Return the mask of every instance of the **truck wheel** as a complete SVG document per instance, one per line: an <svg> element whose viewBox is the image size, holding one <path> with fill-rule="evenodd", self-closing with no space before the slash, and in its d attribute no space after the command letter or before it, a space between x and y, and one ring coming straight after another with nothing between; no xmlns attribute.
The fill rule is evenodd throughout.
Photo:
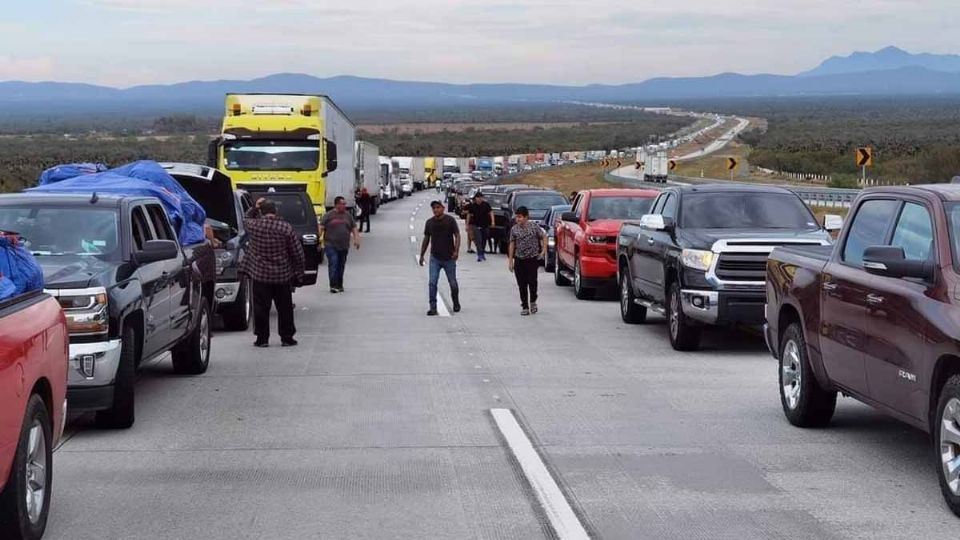
<svg viewBox="0 0 960 540"><path fill-rule="evenodd" d="M205 299L201 299L199 319L195 328L188 338L176 346L172 351L172 356L174 371L179 374L201 374L207 371L209 363L211 334L210 323L209 306Z"/></svg>
<svg viewBox="0 0 960 540"><path fill-rule="evenodd" d="M939 482L945 502L953 513L960 517L960 375L952 375L943 386L939 395L936 419L936 423L931 430L936 438L934 449L939 468Z"/></svg>
<svg viewBox="0 0 960 540"><path fill-rule="evenodd" d="M701 337L701 329L688 321L682 310L680 286L675 282L670 286L667 310L667 314L671 346L676 350L681 351L694 351L699 349Z"/></svg>
<svg viewBox="0 0 960 540"><path fill-rule="evenodd" d="M636 304L635 298L629 278L626 272L621 272L620 279L620 308L622 320L626 323L631 324L641 324L645 322L647 315L647 308Z"/></svg>
<svg viewBox="0 0 960 540"><path fill-rule="evenodd" d="M43 535L47 521L52 491L52 430L51 421L43 400L34 393L28 401L24 418L10 474L3 492L0 496L0 527L4 538L39 540Z"/></svg>
<svg viewBox="0 0 960 540"><path fill-rule="evenodd" d="M593 297L594 293L593 289L585 288L582 283L582 272L579 257L575 259L574 278L574 292L577 299L589 299Z"/></svg>
<svg viewBox="0 0 960 540"><path fill-rule="evenodd" d="M822 427L829 423L834 413L837 396L836 392L822 389L816 379L809 362L802 326L795 322L788 326L781 340L779 353L780 363L779 375L780 397L785 416L791 424L800 427Z"/></svg>
<svg viewBox="0 0 960 540"><path fill-rule="evenodd" d="M240 285L240 289L237 297L234 303L222 310L221 315L223 319L226 329L232 331L246 331L249 327L251 317L252 309L251 287L250 280L243 280Z"/></svg>
<svg viewBox="0 0 960 540"><path fill-rule="evenodd" d="M561 262L558 253L557 258L554 270L554 277L555 285L560 286L569 286L570 284L569 280L564 276L563 277L562 272L563 266Z"/></svg>
<svg viewBox="0 0 960 540"><path fill-rule="evenodd" d="M96 425L101 428L108 429L126 429L132 426L135 420L135 385L137 360L136 355L136 335L132 328L124 328L121 347L121 354L115 378L113 400L112 407L96 412Z"/></svg>

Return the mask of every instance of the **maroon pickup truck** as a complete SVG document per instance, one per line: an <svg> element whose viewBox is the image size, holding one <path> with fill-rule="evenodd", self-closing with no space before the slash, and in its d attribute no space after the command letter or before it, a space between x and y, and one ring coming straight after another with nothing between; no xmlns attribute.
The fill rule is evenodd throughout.
<svg viewBox="0 0 960 540"><path fill-rule="evenodd" d="M838 242L833 247L777 248L770 255L767 267L766 341L772 353L779 361L779 383L782 407L789 422L800 427L826 426L833 414L839 391L931 434L942 493L950 509L960 517L960 273L960 185L868 188L855 202Z"/></svg>

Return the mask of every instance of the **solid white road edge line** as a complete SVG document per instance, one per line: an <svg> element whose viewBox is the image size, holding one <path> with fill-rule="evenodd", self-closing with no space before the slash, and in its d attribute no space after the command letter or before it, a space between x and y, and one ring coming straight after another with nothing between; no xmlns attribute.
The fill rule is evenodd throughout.
<svg viewBox="0 0 960 540"><path fill-rule="evenodd" d="M526 477L558 538L562 540L577 539L589 539L589 535L548 470L517 421L510 409L489 409L495 422Z"/></svg>
<svg viewBox="0 0 960 540"><path fill-rule="evenodd" d="M438 293L438 298L437 307L438 315L441 317L450 317L451 315L442 296Z"/></svg>
<svg viewBox="0 0 960 540"><path fill-rule="evenodd" d="M416 243L416 236L411 235L410 237L411 243Z"/></svg>

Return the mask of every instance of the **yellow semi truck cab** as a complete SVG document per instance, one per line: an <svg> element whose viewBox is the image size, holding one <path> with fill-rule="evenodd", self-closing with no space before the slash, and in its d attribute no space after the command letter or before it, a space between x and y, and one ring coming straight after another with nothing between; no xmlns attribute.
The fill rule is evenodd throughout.
<svg viewBox="0 0 960 540"><path fill-rule="evenodd" d="M327 208L332 207L332 198L344 190L348 191L351 204L353 200L354 175L353 158L355 127L327 96L283 94L227 94L225 104L225 114L220 137L216 142L215 167L228 172L234 184L267 183L304 183L318 215L323 214Z"/></svg>

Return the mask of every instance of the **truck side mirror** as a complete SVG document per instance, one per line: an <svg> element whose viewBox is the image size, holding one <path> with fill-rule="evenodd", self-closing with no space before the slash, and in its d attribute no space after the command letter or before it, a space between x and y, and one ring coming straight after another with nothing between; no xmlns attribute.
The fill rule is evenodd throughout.
<svg viewBox="0 0 960 540"><path fill-rule="evenodd" d="M218 168L219 150L223 142L222 138L218 137L208 142L207 153L207 164L209 167Z"/></svg>
<svg viewBox="0 0 960 540"><path fill-rule="evenodd" d="M568 211L561 214L561 220L566 222L579 223L579 218L575 212Z"/></svg>
<svg viewBox="0 0 960 540"><path fill-rule="evenodd" d="M648 214L641 217L640 224L641 228L652 231L666 231L672 229L674 225L673 219L659 214Z"/></svg>
<svg viewBox="0 0 960 540"><path fill-rule="evenodd" d="M179 247L176 241L170 240L149 240L144 244L143 249L134 254L134 262L139 265L143 265L155 262L176 259L179 254Z"/></svg>
<svg viewBox="0 0 960 540"><path fill-rule="evenodd" d="M842 217L838 215L830 214L824 215L824 229L829 232L835 232L841 230L843 227L844 221Z"/></svg>
<svg viewBox="0 0 960 540"><path fill-rule="evenodd" d="M903 248L898 246L870 246L865 249L863 257L863 266L866 271L873 275L896 278L917 278L929 281L934 277L935 271L933 262L928 260L922 261L906 259Z"/></svg>
<svg viewBox="0 0 960 540"><path fill-rule="evenodd" d="M337 150L337 144L324 138L324 148L326 171L328 173L337 170L338 165Z"/></svg>

